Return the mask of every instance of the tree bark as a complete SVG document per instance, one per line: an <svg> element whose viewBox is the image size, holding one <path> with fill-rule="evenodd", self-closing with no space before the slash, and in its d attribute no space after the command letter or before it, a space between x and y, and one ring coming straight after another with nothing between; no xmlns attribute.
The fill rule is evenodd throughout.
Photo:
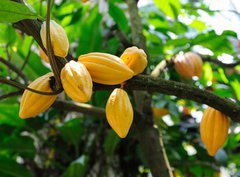
<svg viewBox="0 0 240 177"><path fill-rule="evenodd" d="M139 141L150 168L153 177L173 177L172 172L164 148L162 141L162 137L160 137L158 129L154 126L153 117L151 106L152 99L150 94L146 91L134 91L135 105L136 103L136 109L142 118L135 117L135 124ZM138 9L137 4L135 0L126 0L128 6L131 25L132 35L133 44L141 48L147 53L146 41L145 37L142 32L142 28L141 19L138 13Z"/></svg>

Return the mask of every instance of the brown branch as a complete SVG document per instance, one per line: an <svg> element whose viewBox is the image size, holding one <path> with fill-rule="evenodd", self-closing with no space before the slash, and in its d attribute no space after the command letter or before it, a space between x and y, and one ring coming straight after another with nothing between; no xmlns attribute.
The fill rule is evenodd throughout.
<svg viewBox="0 0 240 177"><path fill-rule="evenodd" d="M105 110L102 108L96 107L89 104L80 103L72 102L60 101L62 100L57 100L53 105L54 108L67 110L68 111L73 111L81 113L90 115L95 116L105 117Z"/></svg>
<svg viewBox="0 0 240 177"><path fill-rule="evenodd" d="M133 46L133 43L128 40L126 36L119 28L117 24L113 25L115 26L112 26L110 30L112 31L111 34L116 36L121 44L122 44L124 48L127 48Z"/></svg>
<svg viewBox="0 0 240 177"><path fill-rule="evenodd" d="M211 92L204 90L182 83L174 81L165 80L160 78L155 78L145 75L139 75L129 80L128 80L124 86L124 89L129 90L142 90L156 92L169 95L174 95L180 98L192 100L202 104L206 104L222 112L230 117L233 121L240 122L240 106L228 99L222 98L218 96ZM2 77L0 77L0 82L5 83L11 85L16 88L25 89L25 85L18 83L17 82L18 86L16 86L16 82L10 80ZM116 85L110 86L108 85L94 84L94 90L112 90L117 87L120 85Z"/></svg>
<svg viewBox="0 0 240 177"><path fill-rule="evenodd" d="M22 94L22 90L18 90L20 91L16 91L10 92L6 94L0 95L0 100L5 99L10 97L17 96Z"/></svg>
<svg viewBox="0 0 240 177"><path fill-rule="evenodd" d="M222 67L231 68L236 67L234 66L240 65L240 60L236 61L232 63L224 63L216 58L213 58L209 56L205 56L201 55L203 61L205 62L209 62L214 63Z"/></svg>
<svg viewBox="0 0 240 177"><path fill-rule="evenodd" d="M192 100L199 103L204 104L206 104L222 112L230 117L233 121L240 122L240 106L229 99L222 98L219 96L211 92L197 88L196 87L179 82L169 80L165 80L160 78L155 78L145 75L139 75L129 80L128 80L124 86L124 89L129 90L143 90L153 92L157 92L168 95L172 95L176 96L180 98ZM120 86L109 86L97 84L95 84L94 87L95 90L111 90Z"/></svg>
<svg viewBox="0 0 240 177"><path fill-rule="evenodd" d="M8 61L1 57L0 58L0 62L2 62L4 64L10 69L20 76L25 82L26 84L28 82L28 78L24 75L20 69L19 69L14 65Z"/></svg>

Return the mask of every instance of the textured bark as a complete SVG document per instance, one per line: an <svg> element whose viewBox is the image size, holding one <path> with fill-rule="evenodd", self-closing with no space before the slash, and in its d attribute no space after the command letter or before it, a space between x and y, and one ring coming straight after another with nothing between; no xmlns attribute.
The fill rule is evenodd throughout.
<svg viewBox="0 0 240 177"><path fill-rule="evenodd" d="M174 81L161 79L162 78L154 78L147 75L139 75L129 80L128 80L124 86L124 89L129 90L144 90L154 92L156 92L168 95L172 95L176 96L180 98L191 100L202 104L206 104L222 112L228 116L234 121L236 122L240 122L240 106L231 100L229 99L222 98L212 92L200 89L196 87L182 83ZM111 86L96 84L94 85L94 90L111 90L117 87L121 87L119 85Z"/></svg>
<svg viewBox="0 0 240 177"><path fill-rule="evenodd" d="M142 118L136 117L135 122L138 138L147 161L153 177L169 177L173 176L169 164L164 148L162 141L162 136L160 138L158 128L154 127L152 110L151 107L151 101L152 103L151 95L146 91L133 91L134 95L136 107L136 109ZM142 29L141 19L138 13L138 8L135 0L126 0L128 6L131 25L132 35L133 44L143 49L147 54L146 40L143 34Z"/></svg>

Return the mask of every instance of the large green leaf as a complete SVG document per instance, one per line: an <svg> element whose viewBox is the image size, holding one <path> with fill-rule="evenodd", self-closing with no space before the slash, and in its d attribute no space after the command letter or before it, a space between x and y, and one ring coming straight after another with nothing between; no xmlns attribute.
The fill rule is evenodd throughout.
<svg viewBox="0 0 240 177"><path fill-rule="evenodd" d="M8 158L1 156L0 157L0 176L3 177L31 177L34 175L29 171L23 166L22 166L16 162L16 161L9 158Z"/></svg>
<svg viewBox="0 0 240 177"><path fill-rule="evenodd" d="M1 0L0 3L0 23L3 22L9 22L13 23L24 19L34 19L38 17L36 13L29 9L26 5L12 1L8 0Z"/></svg>
<svg viewBox="0 0 240 177"><path fill-rule="evenodd" d="M17 104L0 104L0 124L5 124L15 126L21 127L22 126L25 124L25 121L19 118L18 114L19 110L19 105Z"/></svg>
<svg viewBox="0 0 240 177"><path fill-rule="evenodd" d="M231 53L233 49L232 43L228 40L228 36L233 36L233 33L226 32L220 35L218 35L214 32L216 31L208 31L210 32L204 33L199 34L192 39L191 44L192 45L201 45L213 51L215 55L220 55L225 52L226 53Z"/></svg>
<svg viewBox="0 0 240 177"><path fill-rule="evenodd" d="M33 143L33 139L29 138L31 137L22 136L14 134L12 136L8 137L5 138L3 142L0 142L0 147L1 147L0 151L10 152L11 153L19 155L22 157L31 158L33 159L35 155L36 151Z"/></svg>
<svg viewBox="0 0 240 177"><path fill-rule="evenodd" d="M88 11L90 12L90 13L86 20L83 21L81 25L81 29L79 37L79 41L77 51L77 56L80 54L84 54L90 52L97 51L101 51L102 49L102 44L101 25L100 27L101 23L102 15L100 14L99 13L97 8L96 7Z"/></svg>
<svg viewBox="0 0 240 177"><path fill-rule="evenodd" d="M108 155L112 156L117 145L120 141L120 139L117 135L113 130L109 130L108 134L105 140L103 145L105 153Z"/></svg>
<svg viewBox="0 0 240 177"><path fill-rule="evenodd" d="M83 155L82 156L70 164L70 165L67 170L61 177L84 177L86 172L89 158L87 156Z"/></svg>
<svg viewBox="0 0 240 177"><path fill-rule="evenodd" d="M125 15L122 9L121 9L112 2L110 0L109 5L109 13L111 16L115 21L118 25L122 31L127 32L129 29L128 20Z"/></svg>
<svg viewBox="0 0 240 177"><path fill-rule="evenodd" d="M69 143L71 143L75 145L78 145L79 142L81 137L84 132L84 130L81 119L80 118L77 118L70 120L66 122L62 125L58 127L64 140Z"/></svg>

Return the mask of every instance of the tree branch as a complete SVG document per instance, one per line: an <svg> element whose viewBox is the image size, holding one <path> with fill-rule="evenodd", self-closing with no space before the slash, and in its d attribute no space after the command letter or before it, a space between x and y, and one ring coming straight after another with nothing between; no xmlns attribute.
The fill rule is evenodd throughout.
<svg viewBox="0 0 240 177"><path fill-rule="evenodd" d="M60 109L64 109L66 111L73 111L89 115L95 116L106 117L105 113L105 109L96 107L89 104L79 103L73 102L69 102L58 100L53 104L54 109L55 108Z"/></svg>
<svg viewBox="0 0 240 177"><path fill-rule="evenodd" d="M174 81L165 80L160 78L155 78L145 75L139 75L129 80L128 80L124 86L124 89L129 90L143 90L162 93L163 94L172 95L176 96L180 98L192 100L199 103L208 105L222 112L230 117L233 121L240 122L240 106L235 103L229 99L222 98L218 96L211 92L204 90L182 83ZM112 90L115 88L119 87L119 85L113 85L113 86L98 84L94 83L94 90ZM5 83L17 88L24 89L25 85L18 83L21 87L16 86L15 84L7 83L5 78L0 77L0 82Z"/></svg>
<svg viewBox="0 0 240 177"><path fill-rule="evenodd" d="M236 67L234 66L240 65L240 60L236 61L232 63L224 63L216 58L212 58L209 56L202 56L204 55L201 56L203 61L206 62L206 61L209 62L214 63L222 67L231 68Z"/></svg>
<svg viewBox="0 0 240 177"><path fill-rule="evenodd" d="M240 106L235 103L229 99L222 98L215 94L211 92L197 88L196 87L179 82L169 80L165 80L160 78L155 78L145 75L139 75L127 81L125 85L124 84L124 89L129 90L144 90L152 92L157 92L168 95L172 95L176 96L180 98L192 100L199 103L204 104L206 104L222 112L230 117L233 121L240 122ZM111 90L120 86L109 86L97 84L95 84L94 87L95 90Z"/></svg>

